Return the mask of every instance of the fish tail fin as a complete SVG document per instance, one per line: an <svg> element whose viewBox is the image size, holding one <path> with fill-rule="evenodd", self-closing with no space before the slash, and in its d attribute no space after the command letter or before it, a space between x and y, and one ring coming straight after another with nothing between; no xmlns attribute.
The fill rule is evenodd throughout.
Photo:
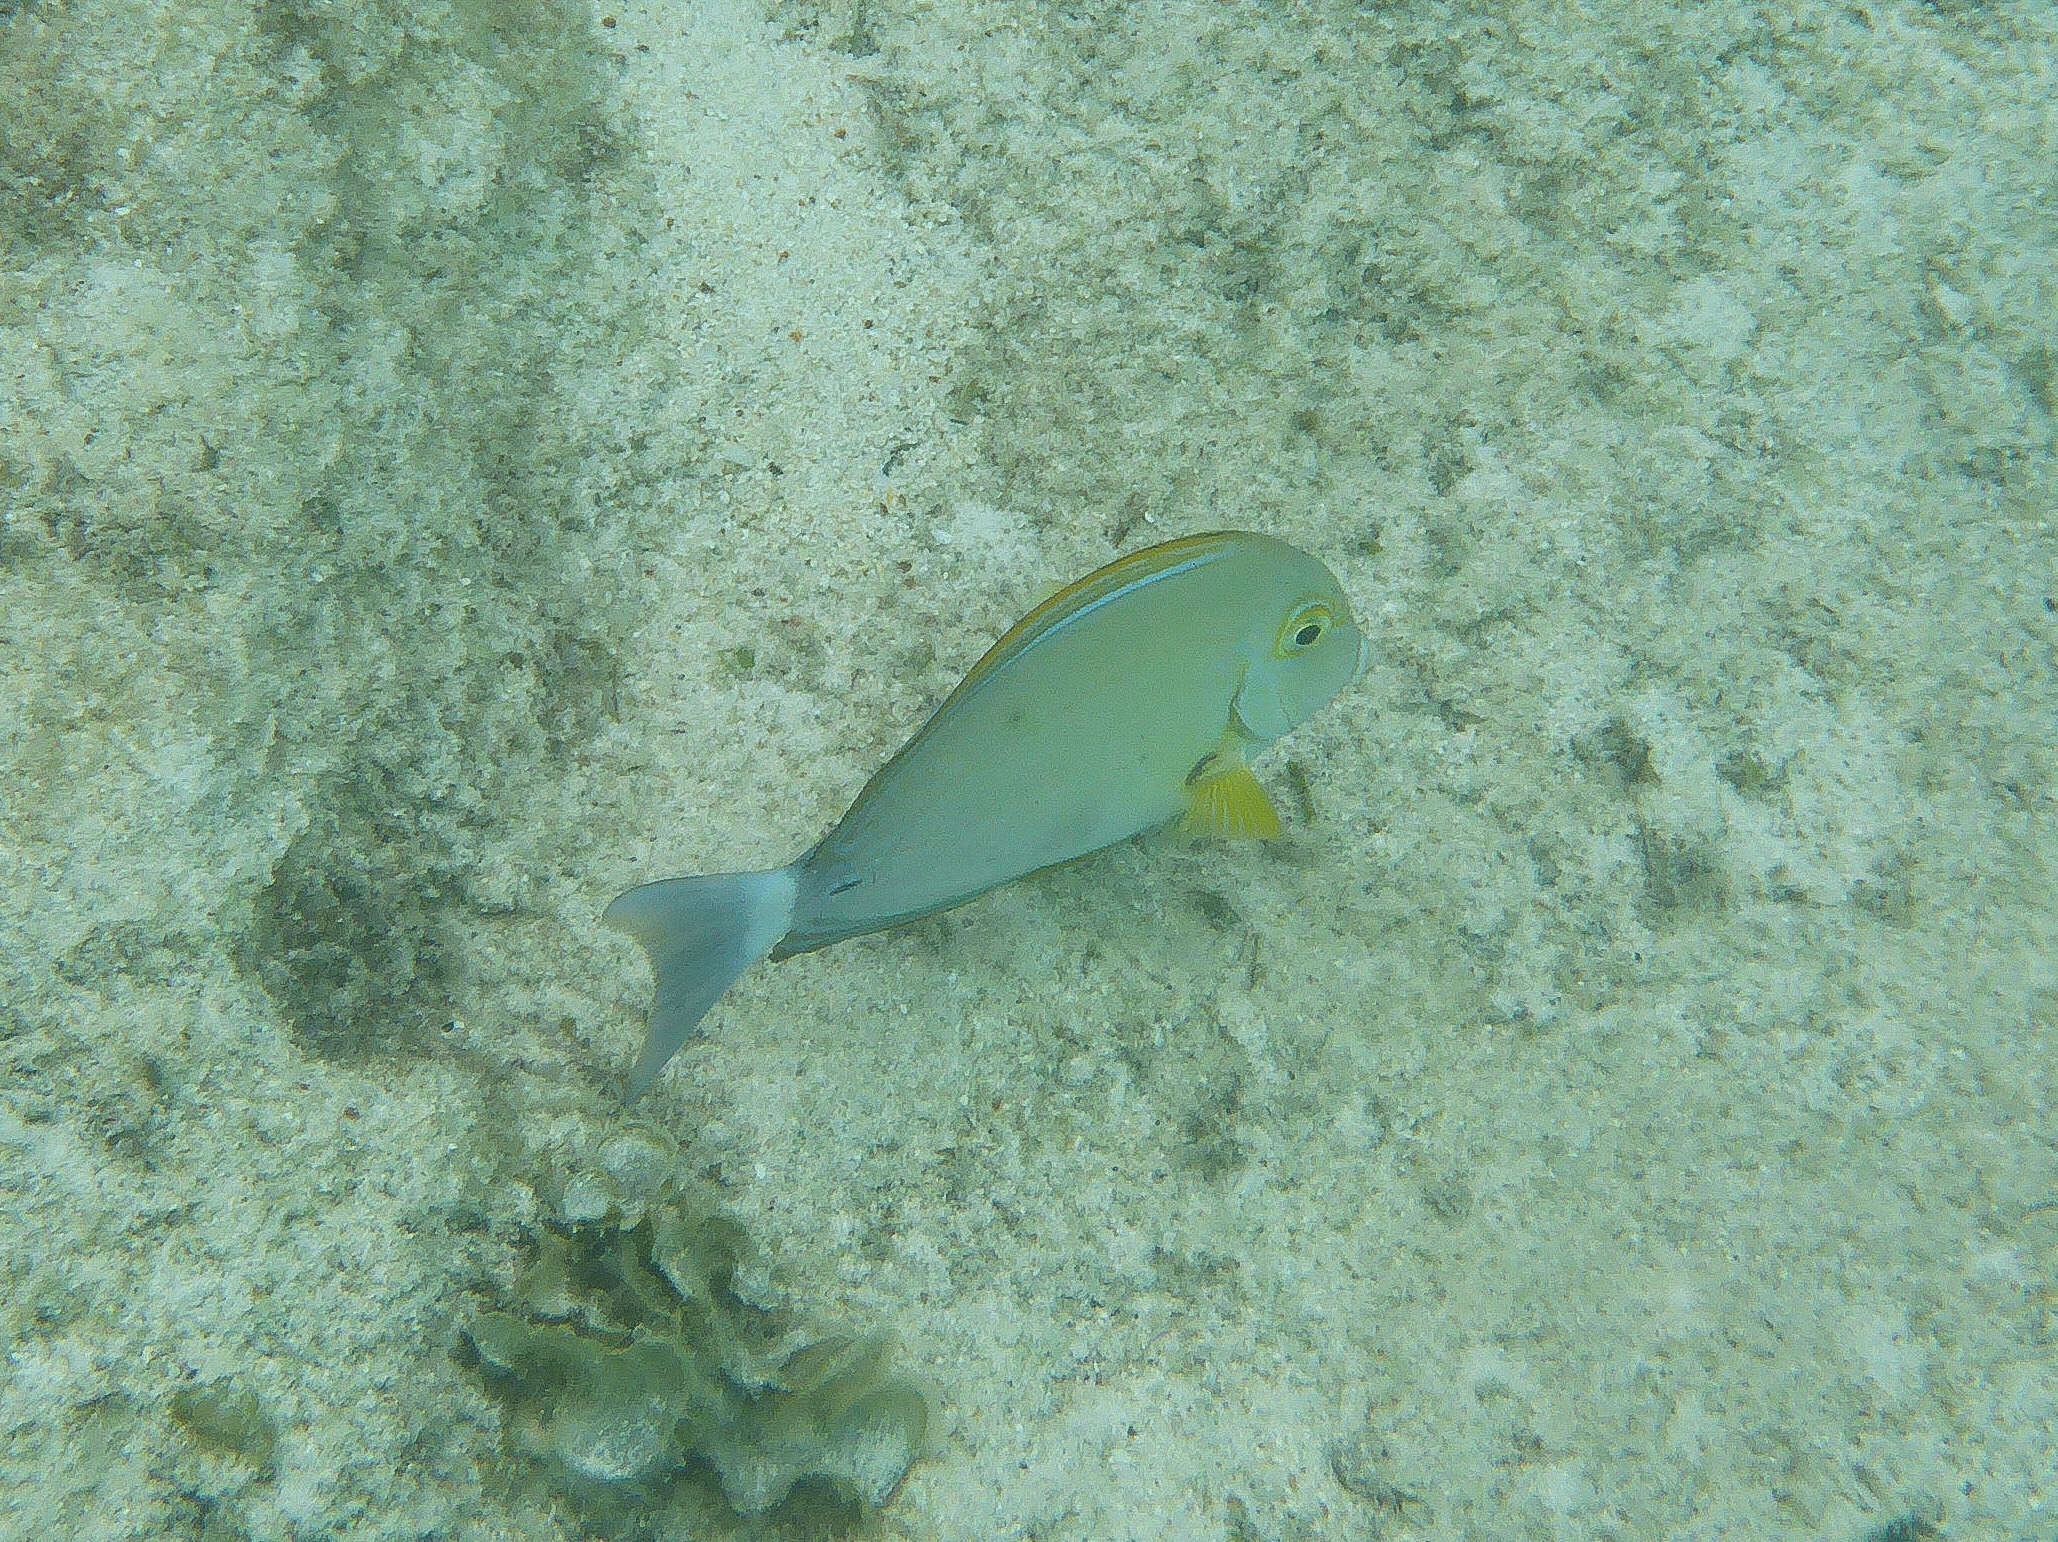
<svg viewBox="0 0 2058 1542"><path fill-rule="evenodd" d="M704 1015L741 974L770 951L792 926L798 887L794 868L682 877L642 885L624 892L608 906L601 920L637 941L649 957L655 977L654 1002L645 1043L628 1084L627 1099L632 1102L652 1083L668 1060L693 1034Z"/></svg>

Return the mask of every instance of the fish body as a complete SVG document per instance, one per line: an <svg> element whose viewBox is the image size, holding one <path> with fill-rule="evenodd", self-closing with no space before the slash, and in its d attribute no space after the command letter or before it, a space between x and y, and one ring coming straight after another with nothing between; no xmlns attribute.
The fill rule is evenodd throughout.
<svg viewBox="0 0 2058 1542"><path fill-rule="evenodd" d="M644 945L658 979L650 1032L629 1087L632 1097L645 1088L731 982L761 956L787 957L948 909L1006 882L1089 853L1184 815L1192 827L1230 835L1276 835L1279 823L1245 759L1329 701L1361 671L1366 648L1339 583L1321 561L1273 537L1218 531L1137 551L1078 581L1031 612L994 645L916 734L874 776L840 821L812 848L784 869L671 879L626 891L603 918Z"/></svg>

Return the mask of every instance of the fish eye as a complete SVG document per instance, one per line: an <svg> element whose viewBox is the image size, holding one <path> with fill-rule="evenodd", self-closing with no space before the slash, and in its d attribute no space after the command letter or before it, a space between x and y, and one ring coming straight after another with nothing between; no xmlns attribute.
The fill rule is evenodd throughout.
<svg viewBox="0 0 2058 1542"><path fill-rule="evenodd" d="M1287 658L1313 647L1325 633L1333 618L1329 607L1319 602L1312 602L1299 607L1289 616L1281 630L1275 646L1276 656Z"/></svg>

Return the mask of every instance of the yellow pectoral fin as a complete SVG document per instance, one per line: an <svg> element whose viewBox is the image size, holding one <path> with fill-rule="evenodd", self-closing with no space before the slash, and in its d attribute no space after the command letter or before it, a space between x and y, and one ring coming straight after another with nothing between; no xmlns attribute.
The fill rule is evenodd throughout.
<svg viewBox="0 0 2058 1542"><path fill-rule="evenodd" d="M1186 813L1181 826L1189 832L1235 838L1276 839L1282 832L1281 820L1262 787L1239 755L1232 753L1219 754L1206 772L1186 784Z"/></svg>

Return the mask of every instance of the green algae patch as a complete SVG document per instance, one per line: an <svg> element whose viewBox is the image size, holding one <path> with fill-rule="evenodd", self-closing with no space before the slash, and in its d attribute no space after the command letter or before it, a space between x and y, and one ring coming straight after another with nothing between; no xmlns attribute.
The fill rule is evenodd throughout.
<svg viewBox="0 0 2058 1542"><path fill-rule="evenodd" d="M883 1335L809 1337L792 1322L764 1275L741 1228L725 1217L698 1215L670 1200L631 1224L543 1230L534 1256L501 1306L476 1313L463 1332L483 1379L506 1410L508 1442L587 1508L614 1513L661 1501L663 1489L698 1467L712 1473L730 1507L743 1516L761 1515L805 1490L862 1515L889 1500L922 1447L929 1413L923 1394L891 1375L892 1342Z"/></svg>
<svg viewBox="0 0 2058 1542"><path fill-rule="evenodd" d="M260 1473L270 1470L277 1439L276 1424L253 1391L232 1379L224 1379L184 1388L170 1397L169 1410L171 1419L204 1449L238 1459Z"/></svg>

